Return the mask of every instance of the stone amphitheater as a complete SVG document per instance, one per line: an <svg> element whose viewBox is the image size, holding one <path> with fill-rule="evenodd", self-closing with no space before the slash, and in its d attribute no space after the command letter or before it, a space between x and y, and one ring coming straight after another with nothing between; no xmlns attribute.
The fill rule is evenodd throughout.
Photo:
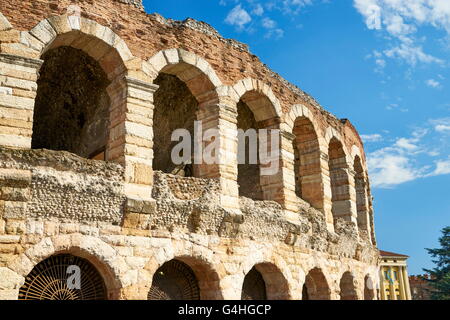
<svg viewBox="0 0 450 320"><path fill-rule="evenodd" d="M363 144L353 125L346 119L339 119L325 110L310 96L271 71L243 44L223 37L208 24L190 19L177 21L146 13L140 0L9 0L0 2L0 299L130 299L285 300L375 300L379 294L379 252L376 246L372 201ZM176 166L170 162L171 132L180 127L192 132L193 121L201 121L203 129L218 128L219 163ZM261 164L238 164L237 128L279 130L279 169L277 175L261 175ZM69 287L70 267L81 271L81 286Z"/></svg>

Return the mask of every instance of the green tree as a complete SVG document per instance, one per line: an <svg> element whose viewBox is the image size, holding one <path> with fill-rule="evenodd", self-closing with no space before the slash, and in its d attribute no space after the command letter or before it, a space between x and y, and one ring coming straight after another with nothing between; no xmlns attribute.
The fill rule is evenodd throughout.
<svg viewBox="0 0 450 320"><path fill-rule="evenodd" d="M440 248L432 249L426 249L433 259L432 261L437 266L430 270L422 269L430 275L430 279L428 280L432 289L430 290L432 299L439 300L450 300L450 225L449 227L445 227L442 231L443 236L439 238Z"/></svg>

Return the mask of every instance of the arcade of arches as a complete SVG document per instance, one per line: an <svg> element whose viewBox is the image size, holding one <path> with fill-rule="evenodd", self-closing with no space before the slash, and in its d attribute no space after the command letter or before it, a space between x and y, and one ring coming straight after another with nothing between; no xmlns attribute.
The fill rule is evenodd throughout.
<svg viewBox="0 0 450 320"><path fill-rule="evenodd" d="M31 9L24 1L11 0L0 3L0 299L283 299L302 300L377 299L379 253L376 247L371 193L363 144L351 122L336 119L305 93L288 84L264 65L241 44L222 37L208 26L192 20L176 22L149 14L125 1L80 1L68 8L61 8L67 2ZM172 131L185 128L193 137L194 120L200 121L204 131L217 128L218 136L210 141L192 141L191 147L217 145L217 162L192 164L193 152L182 154L184 162L176 165L171 161ZM279 145L270 159L280 165L274 174L264 174L267 165L257 151L252 164L239 163L240 147L238 129L266 130L278 134L275 141L252 143L264 149ZM122 15L110 16L100 8L111 8ZM123 21L135 20L132 31ZM243 152L252 158L247 147ZM248 134L245 141L255 139Z"/></svg>
<svg viewBox="0 0 450 320"><path fill-rule="evenodd" d="M53 255L37 264L27 276L19 292L18 300L106 300L110 295L104 277L88 259L67 253ZM200 280L197 276L201 270L195 271L187 264L176 258L165 263L154 273L150 288L147 294L148 300L184 300L215 299L206 293L211 287L211 282L205 287L204 279ZM241 290L241 300L266 300L289 299L289 285L279 269L270 264L257 264L245 276ZM331 300L331 289L321 269L315 267L307 274L302 289L302 300ZM340 300L358 300L357 285L350 272L345 272L340 281ZM364 279L364 299L373 300L374 294L368 274ZM207 278L211 274L202 274L201 278ZM208 273L215 272L211 269ZM221 290L218 286L215 290Z"/></svg>

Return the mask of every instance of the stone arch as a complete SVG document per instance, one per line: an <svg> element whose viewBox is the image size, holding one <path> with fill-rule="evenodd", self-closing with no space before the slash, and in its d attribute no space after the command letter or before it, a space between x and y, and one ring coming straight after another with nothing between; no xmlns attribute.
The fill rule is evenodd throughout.
<svg viewBox="0 0 450 320"><path fill-rule="evenodd" d="M281 104L268 85L259 80L247 78L237 82L231 87L236 94L230 97L237 103L242 99L248 105L254 115L256 121L259 122L276 118L280 118L282 114Z"/></svg>
<svg viewBox="0 0 450 320"><path fill-rule="evenodd" d="M322 170L321 161L322 147L319 139L320 133L309 109L302 105L295 105L286 118L287 124L294 137L293 145L294 153L294 169L296 181L296 195L308 202L317 209L321 210L325 209Z"/></svg>
<svg viewBox="0 0 450 320"><path fill-rule="evenodd" d="M336 228L336 223L339 218L351 223L357 224L356 213L356 199L353 174L354 176L354 173L349 164L351 163L339 133L333 128L328 128L326 135L326 140L328 144L328 164L331 188L332 212Z"/></svg>
<svg viewBox="0 0 450 320"><path fill-rule="evenodd" d="M123 271L119 263L116 251L110 246L96 237L75 234L73 235L59 235L42 239L40 242L28 249L9 264L8 268L24 278L28 275L37 264L54 255L59 254L70 254L85 259L94 266L103 278L106 288L108 299L119 299L122 286L122 280L120 276Z"/></svg>
<svg viewBox="0 0 450 320"><path fill-rule="evenodd" d="M375 300L376 294L376 287L374 282L369 274L367 274L364 279L364 300Z"/></svg>
<svg viewBox="0 0 450 320"><path fill-rule="evenodd" d="M355 173L354 179L356 195L357 221L359 230L366 233L366 238L370 239L371 237L369 210L368 192L367 177L363 168L361 157L356 154L354 158L353 169Z"/></svg>
<svg viewBox="0 0 450 320"><path fill-rule="evenodd" d="M201 57L191 52L178 48L174 48L161 51L157 53L147 61L151 69L150 73L153 81L157 78L160 73L166 73L176 76L186 84L200 104L211 103L212 99L213 103L217 103L218 96L217 88L221 87L222 83L215 71L207 61Z"/></svg>
<svg viewBox="0 0 450 320"><path fill-rule="evenodd" d="M305 278L305 281L303 285L302 294L302 300L331 300L331 290L329 284L329 282L326 277L321 268L315 267L309 271Z"/></svg>
<svg viewBox="0 0 450 320"><path fill-rule="evenodd" d="M218 177L211 173L211 165L204 163L203 159L196 159L194 152L196 146L201 145L205 148L208 144L202 138L194 125L195 121L201 123L203 132L211 128L217 127L219 98L216 88L222 86L222 84L216 73L206 60L195 54L182 49L167 49L159 52L147 61L152 73L153 82L160 87L154 94L154 108L153 119L154 134L153 145L154 155L153 168L168 173L205 178ZM182 154L182 161L174 163L171 157L171 151L180 141L171 141L171 134L178 129L187 129L192 138L196 135L197 141L190 140L191 149L189 154Z"/></svg>
<svg viewBox="0 0 450 320"><path fill-rule="evenodd" d="M342 276L340 282L340 294L341 300L358 300L358 296L357 289L358 287L357 282L355 278L351 272L347 271Z"/></svg>
<svg viewBox="0 0 450 320"><path fill-rule="evenodd" d="M152 278L156 271L166 263L172 260L178 260L187 265L193 272L197 280L200 291L200 300L219 300L223 299L223 293L221 281L225 272L221 264L215 264L212 259L213 259L212 252L208 252L202 247L194 245L189 249L185 244L176 244L168 241L165 245L157 249L145 266L144 269L150 276L147 284L144 285L146 292L148 293L152 284Z"/></svg>
<svg viewBox="0 0 450 320"><path fill-rule="evenodd" d="M242 273L244 277L242 280L243 282L246 276L253 268L261 274L266 286L266 295L268 300L288 300L292 298L294 281L291 271L285 260L278 256L271 256L267 254L270 252L258 251L253 255L253 259L247 260L242 266Z"/></svg>
<svg viewBox="0 0 450 320"><path fill-rule="evenodd" d="M99 84L99 90L93 90L91 98L93 106L102 110L91 110L90 114L86 111L79 111L80 104L87 103L83 99L87 96L84 92L78 96L72 96L80 89L69 93L71 87L85 85L85 90L89 90L89 83L71 83L66 79L65 89L68 93L64 95L60 94L61 90L47 90L55 95L55 108L59 110L65 121L69 121L78 130L85 135L84 142L89 145L84 152L78 154L84 157L105 160L123 160L123 151L117 142L125 124L120 119L120 114L124 108L128 87L126 75L128 70L126 64L134 58L131 52L124 41L109 28L101 25L94 21L77 16L69 16L64 15L51 17L40 22L26 34L42 58L48 57L59 50L66 50L72 56L79 54L80 59L84 54L104 72L107 82L102 80ZM41 78L37 81L47 81L45 85L38 86L34 116L33 133L33 141L37 134L44 134L48 136L45 129L41 130L49 120L48 116L42 116L42 109L39 104L41 91L52 83ZM50 136L38 143L36 147L47 147L52 148L52 141L56 140ZM64 139L66 125L62 127L57 139ZM64 143L58 142L55 147L67 150ZM69 67L65 72L69 79L71 71ZM61 82L57 81L59 89L61 89ZM60 65L59 70L65 70ZM99 139L92 138L94 134ZM43 68L47 65L44 61ZM96 94L96 91L104 92ZM42 93L47 97L47 93ZM64 108L60 106L64 103ZM72 110L68 115L68 110ZM53 120L57 123L58 119ZM73 150L68 150L77 153Z"/></svg>
<svg viewBox="0 0 450 320"><path fill-rule="evenodd" d="M238 81L230 90L234 93L229 96L237 104L232 108L235 108L237 115L237 128L243 130L242 135L238 135L239 145L239 149L238 154L241 161L237 165L237 178L239 189L239 195L250 198L254 200L273 200L281 202L280 195L283 188L282 177L280 176L276 184L274 181L274 173L268 173L267 169L271 165L263 164L260 158L259 148L262 147L264 151L272 152L272 140L271 136L266 136L266 142L262 141L258 134L260 129L264 129L268 131L280 129L281 109L280 103L273 93L269 86L258 80L249 78Z"/></svg>
<svg viewBox="0 0 450 320"><path fill-rule="evenodd" d="M249 280L254 282L259 275L262 279L257 281L263 281L259 284L256 284L256 286L253 286L254 290L262 290L261 285L264 284L264 292L256 292L254 293L257 297L258 295L263 296L268 300L287 300L291 298L290 288L288 281L281 270L274 264L269 262L264 262L254 265L247 273L246 271L242 287L244 289Z"/></svg>

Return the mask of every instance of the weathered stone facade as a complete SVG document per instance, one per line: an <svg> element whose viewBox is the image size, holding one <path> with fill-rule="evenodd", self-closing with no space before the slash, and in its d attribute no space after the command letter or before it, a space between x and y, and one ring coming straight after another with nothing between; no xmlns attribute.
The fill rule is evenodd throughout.
<svg viewBox="0 0 450 320"><path fill-rule="evenodd" d="M195 275L202 299L240 299L245 277L254 267L264 280L267 299L375 299L378 285L378 252L375 239L372 202L363 146L358 134L348 120L340 120L327 112L312 98L271 71L241 43L223 38L207 24L188 19L182 22L146 14L139 0L58 1L42 0L30 1L10 0L0 2L0 299L17 299L26 277L36 265L55 254L67 253L89 260L102 275L109 299L147 299L156 271L173 258L187 265ZM166 144L171 119L181 126L193 120L201 121L204 129L219 128L219 164L199 164L181 174L163 166L170 141ZM280 130L280 169L277 175L254 177L259 168L237 168L237 126ZM42 72L49 61L58 61L58 50L80 50L70 55L84 61L86 73L71 88L68 74L58 78L61 97L39 84L52 72ZM33 130L36 119L45 118L35 105L44 110L46 103L61 111L59 134L62 147L46 146L57 150L31 149L41 130ZM91 81L100 83L88 75L98 67L105 73L106 96L90 96ZM77 128L79 134L64 136L66 128ZM66 145L77 138L77 147ZM57 70L65 65L49 65ZM51 78L44 83L51 88ZM155 169L153 159L160 161Z"/></svg>

